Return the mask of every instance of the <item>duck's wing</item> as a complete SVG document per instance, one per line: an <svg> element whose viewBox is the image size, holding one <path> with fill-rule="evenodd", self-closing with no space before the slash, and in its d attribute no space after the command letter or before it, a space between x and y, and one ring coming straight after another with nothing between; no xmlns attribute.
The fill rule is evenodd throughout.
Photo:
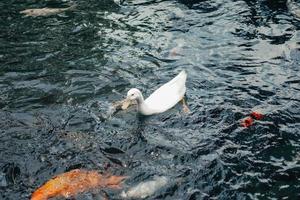
<svg viewBox="0 0 300 200"><path fill-rule="evenodd" d="M175 77L171 80L165 84L163 85L150 95L145 101L145 102L149 108L156 110L159 112L163 112L171 108L175 105L182 99L184 95L186 90L186 86L185 86L187 75L185 71L182 71Z"/></svg>

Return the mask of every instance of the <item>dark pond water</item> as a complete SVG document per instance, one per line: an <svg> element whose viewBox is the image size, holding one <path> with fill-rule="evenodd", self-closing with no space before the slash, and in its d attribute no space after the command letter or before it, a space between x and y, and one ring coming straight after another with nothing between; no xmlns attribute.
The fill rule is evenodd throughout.
<svg viewBox="0 0 300 200"><path fill-rule="evenodd" d="M300 199L300 75L299 71L300 57L300 22L287 6L286 1L256 0L210 0L206 1L192 0L126 0L120 3L109 0L76 0L77 9L49 17L25 17L18 12L27 8L66 7L66 1L5 0L0 2L0 144L0 199L28 199L33 191L46 181L57 174L77 168L94 169L131 177L125 183L126 188L158 175L167 176L172 181L147 199ZM122 99L130 88L137 87L147 96L159 85L169 80L184 68L188 73L187 88L187 102L192 113L183 115L180 105L162 114L143 118L137 115L133 107L128 111L121 111L107 119L106 114L112 102ZM239 122L253 110L259 110L265 114L265 118L248 128L241 127ZM109 199L120 199L120 191L107 191ZM87 192L76 199L96 199ZM175 50L178 55L170 55Z"/></svg>

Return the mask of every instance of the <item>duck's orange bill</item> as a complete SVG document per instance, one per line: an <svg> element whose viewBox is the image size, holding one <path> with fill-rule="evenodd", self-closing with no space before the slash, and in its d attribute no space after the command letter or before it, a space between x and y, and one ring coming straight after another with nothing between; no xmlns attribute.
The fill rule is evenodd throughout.
<svg viewBox="0 0 300 200"><path fill-rule="evenodd" d="M121 102L121 106L122 110L126 110L130 105L131 104L131 100L127 99L126 99Z"/></svg>
<svg viewBox="0 0 300 200"><path fill-rule="evenodd" d="M68 198L76 196L77 194L98 188L104 188L121 189L121 182L127 177L123 176L105 176L101 174L94 170L90 171L77 169L61 174L53 178L47 182L33 193L30 200L47 200L53 197L63 197Z"/></svg>
<svg viewBox="0 0 300 200"><path fill-rule="evenodd" d="M254 120L253 119L252 117L247 117L243 119L242 118L241 125L241 126L245 127L249 127L249 126L253 125Z"/></svg>

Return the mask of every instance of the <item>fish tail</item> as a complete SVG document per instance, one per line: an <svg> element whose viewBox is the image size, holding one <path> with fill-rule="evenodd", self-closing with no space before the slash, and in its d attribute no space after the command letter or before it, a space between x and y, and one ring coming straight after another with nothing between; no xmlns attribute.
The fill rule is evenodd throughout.
<svg viewBox="0 0 300 200"><path fill-rule="evenodd" d="M108 187L115 186L120 186L121 182L127 178L129 177L125 176L113 176L115 175L108 177L106 181L106 183Z"/></svg>

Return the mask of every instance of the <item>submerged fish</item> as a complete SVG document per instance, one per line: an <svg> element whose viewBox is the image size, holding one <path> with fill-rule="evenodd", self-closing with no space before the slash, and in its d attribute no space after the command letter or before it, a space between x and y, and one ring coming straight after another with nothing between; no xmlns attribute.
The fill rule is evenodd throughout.
<svg viewBox="0 0 300 200"><path fill-rule="evenodd" d="M169 55L170 58L175 58L179 56L183 56L183 54L181 53L183 45L184 44L179 43L181 44L179 44L175 47L170 50Z"/></svg>
<svg viewBox="0 0 300 200"><path fill-rule="evenodd" d="M163 187L168 183L168 178L164 176L158 177L159 176L155 176L153 180L140 183L137 185L131 188L126 192L124 191L121 193L121 197L126 198L145 198L152 195L158 190Z"/></svg>
<svg viewBox="0 0 300 200"><path fill-rule="evenodd" d="M73 197L80 193L94 189L101 188L121 189L121 182L127 177L123 176L106 176L101 174L94 170L90 171L76 169L71 171L61 174L55 177L47 182L33 193L30 200L47 200L53 197L63 197L68 198Z"/></svg>
<svg viewBox="0 0 300 200"><path fill-rule="evenodd" d="M19 12L22 14L25 14L25 16L30 16L34 17L39 16L45 16L54 15L65 11L74 9L76 6L77 5L72 5L72 6L65 8L43 8L31 9L27 9Z"/></svg>

